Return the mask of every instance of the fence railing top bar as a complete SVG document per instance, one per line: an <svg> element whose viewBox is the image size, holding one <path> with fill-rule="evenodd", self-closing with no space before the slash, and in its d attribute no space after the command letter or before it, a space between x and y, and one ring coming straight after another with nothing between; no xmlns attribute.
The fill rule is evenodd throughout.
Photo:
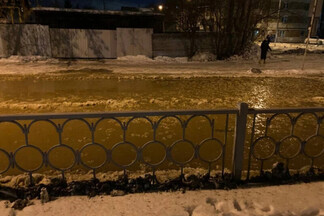
<svg viewBox="0 0 324 216"><path fill-rule="evenodd" d="M219 110L188 110L172 111L174 110L168 111L143 111L121 112L105 112L83 113L61 113L57 114L53 113L47 114L28 114L22 115L24 114L6 115L0 115L0 121L26 120L35 120L58 119L67 119L90 118L102 118L123 117L127 117L162 116L185 115L201 115L224 114L237 114L239 110L235 109L223 109Z"/></svg>
<svg viewBox="0 0 324 216"><path fill-rule="evenodd" d="M98 118L126 117L162 116L183 115L201 115L224 114L236 114L240 111L237 109L221 109L217 110L181 110L159 111L136 111L114 112L104 112L82 113L60 113L30 114L16 114L0 115L0 121L28 120L35 120L58 119ZM265 114L278 113L276 114L285 113L305 113L324 112L324 107L316 107L314 108L285 108L263 109L255 109L251 108L248 110L248 114Z"/></svg>
<svg viewBox="0 0 324 216"><path fill-rule="evenodd" d="M292 113L309 113L320 112L324 112L324 108L322 107L317 107L313 108L283 108L265 109L253 109L253 108L248 110L248 114L260 114L275 113L279 114Z"/></svg>

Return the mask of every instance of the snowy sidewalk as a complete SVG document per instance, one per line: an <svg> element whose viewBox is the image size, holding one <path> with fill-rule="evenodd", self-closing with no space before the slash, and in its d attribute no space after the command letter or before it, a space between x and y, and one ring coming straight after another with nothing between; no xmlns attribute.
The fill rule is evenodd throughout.
<svg viewBox="0 0 324 216"><path fill-rule="evenodd" d="M42 59L27 57L13 57L6 59L0 59L0 75L8 75L13 74L17 75L40 74L44 74L56 76L65 74L80 73L99 76L112 75L121 75L119 76L134 75L164 75L193 77L200 76L264 76L297 76L318 75L322 76L324 73L324 54L312 54L307 56L305 66L305 70L301 70L303 59L303 55L299 54L281 54L269 53L269 59L267 59L267 64L258 64L258 56L248 60L235 56L228 60L208 62L198 62L200 61L189 62L184 58L176 58L160 57L155 60L142 56L128 56L115 60L111 59L98 61L94 60L73 60L73 61L53 59ZM251 72L252 67L262 70L262 74L255 74Z"/></svg>
<svg viewBox="0 0 324 216"><path fill-rule="evenodd" d="M13 214L13 210L4 207L4 201L0 201L0 216L14 215L19 216L70 216L74 215L79 216L120 216L124 215L137 216L201 216L224 215L230 216L238 215L242 216L246 215L289 216L295 215L302 216L307 216L324 215L324 182L306 184L240 189L228 191L219 190L203 191L189 191L185 193L178 192L168 193L133 194L119 197L103 196L98 196L93 198L81 197L73 197L59 198L56 200L42 205L38 199L34 201L35 205L27 207L21 211L17 211Z"/></svg>

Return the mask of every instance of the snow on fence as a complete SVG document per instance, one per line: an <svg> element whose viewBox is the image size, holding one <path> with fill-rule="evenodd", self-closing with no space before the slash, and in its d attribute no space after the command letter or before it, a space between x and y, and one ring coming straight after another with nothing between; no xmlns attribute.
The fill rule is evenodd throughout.
<svg viewBox="0 0 324 216"><path fill-rule="evenodd" d="M5 174L17 169L29 174L32 182L32 174L48 168L62 172L63 179L65 173L79 166L92 171L94 179L98 170L107 169L107 164L111 164L125 172L140 164L147 166L152 170L153 174L167 163L179 168L182 175L185 167L195 166L195 168L200 165L207 168L208 172L216 169L223 175L227 165L236 180L249 179L251 171L259 170L263 172L265 164L273 159L284 161L287 168L291 168L290 164L301 156L308 161L311 167L315 166L315 161L318 160L319 166L323 166L324 138L322 125L324 117L324 108L272 109L249 109L247 104L241 103L237 109L182 111L126 112L60 114L20 115L0 115L0 128L10 135L10 131L2 127L16 127L22 135L22 143L15 141L0 143L0 174ZM41 138L41 133L45 133L52 129L57 143L51 140L51 146L44 146L48 137ZM68 125L73 122L84 125L85 129L78 128L72 132ZM73 133L82 137L89 133L89 140L83 140L78 138L74 141L69 135ZM35 125L42 123L40 130L36 130L36 139L31 139L30 135L35 131ZM285 122L279 120L279 128L273 128L272 124L280 118L285 118ZM36 145L37 137L42 140L40 145ZM70 159L69 164L63 163L64 158ZM198 119L193 127L189 126ZM174 136L167 137L172 131ZM14 139L18 139L18 135L14 135ZM70 139L73 144L67 144ZM92 160L99 160L95 164ZM169 130L168 134L162 131ZM216 162L221 166L215 166ZM64 149L65 153L59 151ZM147 154L148 149L152 150ZM28 164L32 160L32 165ZM198 162L193 164L194 160Z"/></svg>

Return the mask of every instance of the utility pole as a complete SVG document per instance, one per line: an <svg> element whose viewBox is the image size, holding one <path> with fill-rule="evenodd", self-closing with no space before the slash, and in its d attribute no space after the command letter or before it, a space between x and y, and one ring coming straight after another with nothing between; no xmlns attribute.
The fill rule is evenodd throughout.
<svg viewBox="0 0 324 216"><path fill-rule="evenodd" d="M280 17L281 7L282 0L279 0L278 12L278 16L276 30L275 42L277 42L277 39L279 34L278 33Z"/></svg>
<svg viewBox="0 0 324 216"><path fill-rule="evenodd" d="M306 55L307 57L307 51L309 43L309 41L312 30L315 17L315 15L317 7L318 0L315 0L313 8L312 17L311 16L310 26L308 28L308 35L306 43L306 46L303 59L302 70L304 70Z"/></svg>

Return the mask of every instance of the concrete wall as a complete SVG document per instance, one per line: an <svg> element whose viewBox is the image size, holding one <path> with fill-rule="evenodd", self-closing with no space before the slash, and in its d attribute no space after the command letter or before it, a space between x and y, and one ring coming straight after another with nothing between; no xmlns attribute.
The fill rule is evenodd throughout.
<svg viewBox="0 0 324 216"><path fill-rule="evenodd" d="M98 58L102 57L111 58L116 58L117 56L117 40L116 31L100 30L86 30L86 35L88 39L88 54L89 58L94 58L94 57Z"/></svg>
<svg viewBox="0 0 324 216"><path fill-rule="evenodd" d="M73 29L50 29L51 42L52 52L52 56L58 58L117 58L116 50L117 42L116 35L116 31L110 30L95 30Z"/></svg>
<svg viewBox="0 0 324 216"><path fill-rule="evenodd" d="M162 56L176 57L180 57L187 56L187 54L189 50L189 40L185 38L186 37L182 34L171 33L169 34L154 34L153 37L153 57Z"/></svg>
<svg viewBox="0 0 324 216"><path fill-rule="evenodd" d="M178 33L165 33L163 34L154 34L153 37L153 57L161 56L178 57L184 57L188 56L190 45L190 41L188 37L184 34ZM206 52L213 52L213 38L207 33L197 33L196 36L196 49L197 51Z"/></svg>
<svg viewBox="0 0 324 216"><path fill-rule="evenodd" d="M0 27L0 57L8 57L12 55L23 55L21 56L34 55L45 56L57 58L115 58L130 55L144 55L150 57L163 56L178 57L187 56L189 48L189 40L184 34L153 34L153 29L116 28L118 30L102 30L80 29L68 29L48 28L48 26L23 24L21 25L2 24ZM199 34L197 44L200 50L209 51L210 47L210 43L208 38L203 38L205 34Z"/></svg>
<svg viewBox="0 0 324 216"><path fill-rule="evenodd" d="M7 56L5 52L5 45L3 39L2 41L1 32L1 27L0 30L0 59L2 57L6 57Z"/></svg>
<svg viewBox="0 0 324 216"><path fill-rule="evenodd" d="M15 24L17 25L4 24L0 24L0 57L8 57L12 55L18 55L25 56L30 55L47 56L51 56L51 50L49 32L49 28L46 26L25 24L23 25Z"/></svg>
<svg viewBox="0 0 324 216"><path fill-rule="evenodd" d="M179 57L187 56L189 49L189 39L183 34L178 33L154 34L152 29L117 28L117 30L102 30L80 29L68 29L48 28L48 26L34 25L16 25L4 24L0 26L0 57L8 57L12 55L35 55L52 57L57 58L115 58L130 55L144 55L150 57L162 56ZM212 52L212 41L210 35L203 33L198 33L196 42L198 51L208 51Z"/></svg>
<svg viewBox="0 0 324 216"><path fill-rule="evenodd" d="M144 55L152 58L152 39L153 29L139 29L119 28L116 30L100 30L78 29L54 29L50 29L52 56L58 58L115 58L130 55Z"/></svg>
<svg viewBox="0 0 324 216"><path fill-rule="evenodd" d="M102 30L80 29L58 29L54 28L50 29L46 26L36 25L29 25L27 24L17 25L4 24L0 26L0 57L8 57L12 55L20 55L24 56L31 55L47 56L57 58L115 58L127 55L145 55L152 58L152 39L153 29L128 29L122 28L115 30Z"/></svg>
<svg viewBox="0 0 324 216"><path fill-rule="evenodd" d="M152 49L152 39L153 29L148 29L144 28L142 29L126 28L117 28L117 57L120 57L128 55L144 55L148 57L152 57L153 56Z"/></svg>

